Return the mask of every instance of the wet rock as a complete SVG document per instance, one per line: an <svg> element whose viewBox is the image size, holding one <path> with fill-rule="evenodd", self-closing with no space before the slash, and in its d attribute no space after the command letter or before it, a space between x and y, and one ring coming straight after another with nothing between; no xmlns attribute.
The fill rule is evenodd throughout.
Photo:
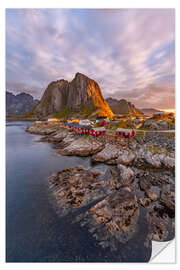
<svg viewBox="0 0 180 270"><path fill-rule="evenodd" d="M168 232L164 223L162 219L153 214L152 215L150 219L150 226L152 235L152 239L156 241L162 241L166 239L168 234Z"/></svg>
<svg viewBox="0 0 180 270"><path fill-rule="evenodd" d="M87 170L80 166L75 166L75 167L63 170L54 175L49 178L50 187L53 191L56 201L57 206L60 210L62 216L66 215L72 212L76 209L86 206L93 201L105 196L106 194L105 190L112 190L109 186L105 189L101 189L101 185L105 188L105 184L104 180L96 182L99 176L100 177L102 173L97 171L91 170Z"/></svg>
<svg viewBox="0 0 180 270"><path fill-rule="evenodd" d="M84 138L80 138L74 141L66 147L58 152L59 154L64 155L72 155L83 156L87 156L95 153L102 150L103 146L101 143L94 140L90 138L86 138L82 137Z"/></svg>
<svg viewBox="0 0 180 270"><path fill-rule="evenodd" d="M170 217L174 218L175 214L175 192L170 190L170 185L164 185L162 189L160 201L163 206L165 206L166 210L166 211Z"/></svg>
<svg viewBox="0 0 180 270"><path fill-rule="evenodd" d="M140 179L139 184L141 189L145 191L151 188L151 182L149 181L149 177L144 178L146 177L144 177Z"/></svg>
<svg viewBox="0 0 180 270"><path fill-rule="evenodd" d="M139 215L139 210L136 196L133 190L128 187L121 187L117 190L112 182L114 181L112 177L113 171L109 170L103 175L99 171L90 169L88 170L84 169L80 165L54 174L49 179L50 185L56 200L56 206L57 204L60 216L76 213L78 214L74 220L74 222L79 222L82 226L87 225L90 231L102 247L109 247L113 250L116 250L119 242L126 242L131 239L136 231L136 226ZM117 176L118 170L116 170L114 176Z"/></svg>
<svg viewBox="0 0 180 270"><path fill-rule="evenodd" d="M152 206L151 199L144 197L146 198L139 198L137 199L139 204L140 204L144 207L147 208L151 208Z"/></svg>
<svg viewBox="0 0 180 270"><path fill-rule="evenodd" d="M103 200L99 202L87 211L83 216L79 217L79 220L83 226L88 224L88 226L93 234L93 235L99 242L102 247L110 247L111 250L117 250L119 243L125 243L131 239L134 235L137 230L137 223L139 216L139 210L137 200L135 195L130 188L124 187L115 192L111 194Z"/></svg>
<svg viewBox="0 0 180 270"><path fill-rule="evenodd" d="M168 241L173 239L175 234L175 223L174 218L170 218L167 213L165 208L161 206L157 206L159 207L154 207L154 208L149 214L149 218L148 216L149 222L149 233L154 241Z"/></svg>
<svg viewBox="0 0 180 270"><path fill-rule="evenodd" d="M146 194L152 201L156 201L160 196L160 189L158 187L152 186L151 187L151 188L147 190L146 188Z"/></svg>

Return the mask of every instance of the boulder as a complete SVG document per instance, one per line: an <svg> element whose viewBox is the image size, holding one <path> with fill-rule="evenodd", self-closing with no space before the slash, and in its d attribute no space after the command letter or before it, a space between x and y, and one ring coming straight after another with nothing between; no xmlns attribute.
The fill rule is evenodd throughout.
<svg viewBox="0 0 180 270"><path fill-rule="evenodd" d="M166 208L159 205L159 206L153 208L153 210L149 212L148 216L149 222L149 232L151 236L152 239L156 241L169 241L173 239L175 235L175 222L174 218L170 217L169 216Z"/></svg>
<svg viewBox="0 0 180 270"><path fill-rule="evenodd" d="M121 164L117 165L117 166L119 173L119 182L121 186L126 186L130 185L133 180L135 175L132 169L129 168Z"/></svg>
<svg viewBox="0 0 180 270"><path fill-rule="evenodd" d="M146 198L139 198L137 199L139 204L140 204L144 207L147 208L151 208L152 204L151 203L151 199L144 197Z"/></svg>
<svg viewBox="0 0 180 270"><path fill-rule="evenodd" d="M60 142L67 136L68 132L68 130L64 129L59 129L58 131L50 135L48 135L40 139L40 141L55 142Z"/></svg>
<svg viewBox="0 0 180 270"><path fill-rule="evenodd" d="M170 189L170 185L164 185L162 189L160 202L161 202L162 206L163 204L167 209L168 214L173 217L175 216L175 195L174 191L171 191Z"/></svg>
<svg viewBox="0 0 180 270"><path fill-rule="evenodd" d="M120 150L119 149L116 145L111 144L107 143L104 148L104 149L99 152L96 154L92 156L92 160L98 162L107 162L112 163L110 162L114 163L112 162L117 158L118 158Z"/></svg>
<svg viewBox="0 0 180 270"><path fill-rule="evenodd" d="M150 151L147 151L144 156L144 158L146 162L150 167L157 168L161 168L161 161L158 154L153 155Z"/></svg>
<svg viewBox="0 0 180 270"><path fill-rule="evenodd" d="M63 140L59 143L59 148L62 149L68 146L72 143L77 140L77 137L73 134L69 132L68 132L67 136L65 136ZM59 152L56 153L59 154Z"/></svg>
<svg viewBox="0 0 180 270"><path fill-rule="evenodd" d="M87 156L99 152L97 151L101 151L103 147L103 144L90 138L84 138L84 137L73 141L73 142L66 147L59 151L58 153L62 155L72 155L83 156Z"/></svg>
<svg viewBox="0 0 180 270"><path fill-rule="evenodd" d="M170 169L174 169L175 167L175 158L167 156L168 157L164 157L162 160L163 165L168 168Z"/></svg>
<svg viewBox="0 0 180 270"><path fill-rule="evenodd" d="M150 189L146 189L146 191L145 191L147 196L153 201L156 201L160 196L160 188L159 188L156 186L151 186L151 188Z"/></svg>
<svg viewBox="0 0 180 270"><path fill-rule="evenodd" d="M57 132L58 127L56 126L49 126L34 124L30 126L29 125L26 129L26 132L33 133L31 134L45 135L49 135L55 132L56 130Z"/></svg>
<svg viewBox="0 0 180 270"><path fill-rule="evenodd" d="M122 151L119 153L118 159L117 157L116 162L118 164L128 165L133 164L131 163L135 160L136 156L134 152L126 150Z"/></svg>

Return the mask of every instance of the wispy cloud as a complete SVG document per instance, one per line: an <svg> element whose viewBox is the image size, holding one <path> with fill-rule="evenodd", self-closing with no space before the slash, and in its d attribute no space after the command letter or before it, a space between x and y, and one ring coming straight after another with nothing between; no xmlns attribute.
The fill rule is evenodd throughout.
<svg viewBox="0 0 180 270"><path fill-rule="evenodd" d="M126 98L135 103L135 105L142 107L146 104L148 106L160 108L169 108L174 105L174 78L175 74L174 45L175 34L174 27L174 9L114 9L116 10L74 9L8 9L6 14L7 50L7 83L17 91L17 85L24 85L35 97L40 97L49 82L55 80L62 78L69 80L73 78L76 72L81 72L94 79L99 83L105 97L112 96L120 98ZM148 100L144 104L144 97ZM31 89L37 89L33 92ZM134 98L135 93L138 95Z"/></svg>

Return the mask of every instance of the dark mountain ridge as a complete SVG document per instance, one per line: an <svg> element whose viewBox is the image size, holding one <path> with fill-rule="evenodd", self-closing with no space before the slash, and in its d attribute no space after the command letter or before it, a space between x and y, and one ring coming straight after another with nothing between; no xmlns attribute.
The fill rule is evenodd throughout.
<svg viewBox="0 0 180 270"><path fill-rule="evenodd" d="M17 115L21 115L27 112L31 109L32 109L35 104L37 104L38 100L34 99L31 95L23 92L19 94L15 95L10 92L6 91L6 115L9 116Z"/></svg>
<svg viewBox="0 0 180 270"><path fill-rule="evenodd" d="M143 112L135 107L132 103L127 101L128 100L123 99L119 100L109 97L111 98L107 98L106 100L108 103L110 107L113 112L113 113L118 114L130 114L134 116L138 116L143 115Z"/></svg>

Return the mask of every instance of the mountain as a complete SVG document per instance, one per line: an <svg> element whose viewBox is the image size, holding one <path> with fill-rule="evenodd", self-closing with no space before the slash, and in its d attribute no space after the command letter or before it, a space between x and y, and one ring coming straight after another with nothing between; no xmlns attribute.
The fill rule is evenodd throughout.
<svg viewBox="0 0 180 270"><path fill-rule="evenodd" d="M35 100L30 94L22 93L15 95L7 91L6 92L6 115L9 116L15 115L19 115L23 114L27 112L36 104L37 104L38 100Z"/></svg>
<svg viewBox="0 0 180 270"><path fill-rule="evenodd" d="M130 114L135 116L139 116L144 114L138 109L130 102L126 101L128 100L123 99L119 100L112 98L107 98L106 100L108 103L110 107L113 112L113 113L118 114Z"/></svg>
<svg viewBox="0 0 180 270"><path fill-rule="evenodd" d="M67 109L71 111L78 112L86 107L91 108L92 112L96 111L98 115L112 117L113 114L108 104L102 95L101 90L99 86L95 81L80 73L76 73L75 78L70 82L63 79L56 81L51 82L46 89L39 103L33 108L32 113L36 115L44 117L49 115L53 113L59 112Z"/></svg>
<svg viewBox="0 0 180 270"><path fill-rule="evenodd" d="M151 115L157 112L161 112L162 111L152 108L144 108L140 109L144 114Z"/></svg>

